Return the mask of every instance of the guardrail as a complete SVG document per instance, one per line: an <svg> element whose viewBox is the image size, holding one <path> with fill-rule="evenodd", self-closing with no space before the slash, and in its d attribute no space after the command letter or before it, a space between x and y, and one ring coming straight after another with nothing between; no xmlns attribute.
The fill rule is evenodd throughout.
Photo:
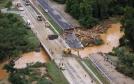
<svg viewBox="0 0 134 84"><path fill-rule="evenodd" d="M111 84L115 84L114 83L110 77L109 79L109 77L98 65L94 62L90 56L89 57L89 58L94 65L100 70L102 74L104 74L105 77L109 80Z"/></svg>

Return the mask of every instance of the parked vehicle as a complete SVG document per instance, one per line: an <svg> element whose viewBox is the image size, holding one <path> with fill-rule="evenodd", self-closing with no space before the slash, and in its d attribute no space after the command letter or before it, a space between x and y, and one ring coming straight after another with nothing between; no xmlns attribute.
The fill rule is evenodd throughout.
<svg viewBox="0 0 134 84"><path fill-rule="evenodd" d="M30 2L27 0L25 0L25 4L26 6L30 5Z"/></svg>
<svg viewBox="0 0 134 84"><path fill-rule="evenodd" d="M51 40L57 39L58 37L58 35L48 35L48 39Z"/></svg>
<svg viewBox="0 0 134 84"><path fill-rule="evenodd" d="M37 19L38 21L42 21L42 16L41 15L37 15Z"/></svg>
<svg viewBox="0 0 134 84"><path fill-rule="evenodd" d="M29 25L31 24L31 21L29 20L28 19L26 24Z"/></svg>

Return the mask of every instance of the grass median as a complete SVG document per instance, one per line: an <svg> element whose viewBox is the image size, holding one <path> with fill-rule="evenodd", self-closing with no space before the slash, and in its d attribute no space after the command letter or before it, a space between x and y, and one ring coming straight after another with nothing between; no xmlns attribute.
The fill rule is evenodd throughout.
<svg viewBox="0 0 134 84"><path fill-rule="evenodd" d="M52 79L53 80L53 84L70 84L68 82L61 71L53 61L49 61L46 65L47 65L48 73Z"/></svg>
<svg viewBox="0 0 134 84"><path fill-rule="evenodd" d="M101 81L103 84L110 84L107 78L102 74L101 73L95 66L91 61L90 59L83 59L83 60L85 63L93 72ZM87 72L91 74L89 71ZM83 67L84 67L84 66L83 65ZM86 68L85 67L85 69L86 69Z"/></svg>

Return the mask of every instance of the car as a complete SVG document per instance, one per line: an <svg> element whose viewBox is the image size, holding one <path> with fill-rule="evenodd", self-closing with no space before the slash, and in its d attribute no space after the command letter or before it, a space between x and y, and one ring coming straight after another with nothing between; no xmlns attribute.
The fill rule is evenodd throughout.
<svg viewBox="0 0 134 84"><path fill-rule="evenodd" d="M19 2L17 2L16 5L18 8L23 6L21 4L20 2Z"/></svg>
<svg viewBox="0 0 134 84"><path fill-rule="evenodd" d="M48 9L45 9L46 14L48 11Z"/></svg>
<svg viewBox="0 0 134 84"><path fill-rule="evenodd" d="M48 35L48 39L50 40L54 40L58 38L58 35Z"/></svg>
<svg viewBox="0 0 134 84"><path fill-rule="evenodd" d="M28 2L26 2L25 5L28 6L31 4Z"/></svg>
<svg viewBox="0 0 134 84"><path fill-rule="evenodd" d="M26 7L27 6L30 5L30 2L27 0L25 2Z"/></svg>
<svg viewBox="0 0 134 84"><path fill-rule="evenodd" d="M42 21L42 16L41 15L37 15L37 19L38 21Z"/></svg>
<svg viewBox="0 0 134 84"><path fill-rule="evenodd" d="M31 24L31 21L29 20L28 19L26 24L29 25Z"/></svg>
<svg viewBox="0 0 134 84"><path fill-rule="evenodd" d="M24 8L23 7L19 7L18 10L20 11L24 11Z"/></svg>

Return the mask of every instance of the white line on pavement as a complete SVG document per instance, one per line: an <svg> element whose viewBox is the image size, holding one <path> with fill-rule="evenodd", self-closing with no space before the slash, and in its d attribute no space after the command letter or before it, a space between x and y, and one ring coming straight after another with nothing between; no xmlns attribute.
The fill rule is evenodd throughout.
<svg viewBox="0 0 134 84"><path fill-rule="evenodd" d="M100 84L103 84L100 80L94 73L95 72L91 72L93 71L82 61L81 60L82 63L90 72L97 80Z"/></svg>

